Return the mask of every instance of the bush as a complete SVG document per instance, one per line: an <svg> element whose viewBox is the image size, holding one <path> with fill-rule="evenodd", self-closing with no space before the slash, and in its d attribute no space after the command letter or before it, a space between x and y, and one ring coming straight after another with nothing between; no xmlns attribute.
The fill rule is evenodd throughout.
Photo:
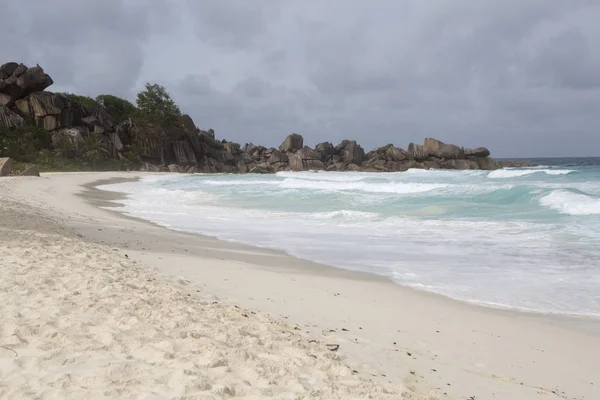
<svg viewBox="0 0 600 400"><path fill-rule="evenodd" d="M146 83L144 90L137 94L137 105L142 118L150 122L158 124L161 128L167 128L178 123L178 119L181 115L180 109L171 98L169 94L164 87L158 84L154 84Z"/></svg>
<svg viewBox="0 0 600 400"><path fill-rule="evenodd" d="M100 135L95 133L91 133L86 139L84 147L85 152L84 155L92 164L93 169L96 170L96 163L100 160L105 158L110 153L105 148Z"/></svg>
<svg viewBox="0 0 600 400"><path fill-rule="evenodd" d="M37 157L37 153L41 150L47 149L48 150L52 149L52 143L50 133L39 127L32 125L25 125L12 128L8 128L0 127L0 156L5 157L10 157L16 161L27 162L33 162Z"/></svg>
<svg viewBox="0 0 600 400"><path fill-rule="evenodd" d="M64 96L69 99L71 100L79 103L86 107L89 110L94 110L98 108L99 108L99 103L98 105L97 101L92 98L87 96L83 96L70 93L63 92L59 92L55 94L58 94Z"/></svg>
<svg viewBox="0 0 600 400"><path fill-rule="evenodd" d="M111 95L103 94L96 97L96 101L100 108L112 116L117 123L122 121L128 118L135 116L137 110L135 106L130 102L124 99Z"/></svg>

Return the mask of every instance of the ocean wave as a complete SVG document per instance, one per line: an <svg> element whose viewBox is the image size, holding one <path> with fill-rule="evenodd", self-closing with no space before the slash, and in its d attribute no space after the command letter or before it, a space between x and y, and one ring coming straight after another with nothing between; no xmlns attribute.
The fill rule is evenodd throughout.
<svg viewBox="0 0 600 400"><path fill-rule="evenodd" d="M550 193L540 198L539 202L543 206L547 207L565 214L572 215L600 215L600 198L596 198L582 194L572 192L565 190L555 190Z"/></svg>
<svg viewBox="0 0 600 400"><path fill-rule="evenodd" d="M325 219L354 220L373 220L379 217L379 214L372 212L367 212L351 210L336 210L338 211L326 212L320 212L309 214L302 216L309 219L321 220Z"/></svg>
<svg viewBox="0 0 600 400"><path fill-rule="evenodd" d="M427 183L406 183L402 182L384 183L348 182L316 181L288 178L279 184L281 188L288 189L308 189L330 191L355 191L375 193L385 193L406 194L426 192L447 187L447 184Z"/></svg>
<svg viewBox="0 0 600 400"><path fill-rule="evenodd" d="M279 181L271 180L201 180L202 184L214 186L238 186L259 185L279 185L280 183Z"/></svg>
<svg viewBox="0 0 600 400"><path fill-rule="evenodd" d="M572 170L544 169L500 169L489 172L487 176L489 178L513 178L525 176L533 174L542 173L549 175L565 175L576 171Z"/></svg>
<svg viewBox="0 0 600 400"><path fill-rule="evenodd" d="M373 173L353 172L327 172L323 171L305 172L283 171L275 174L275 176L283 178L288 178L315 181L344 182L352 182L361 181L365 179L379 176Z"/></svg>
<svg viewBox="0 0 600 400"><path fill-rule="evenodd" d="M437 176L442 177L454 176L459 177L468 177L481 176L486 174L486 171L478 170L459 170L437 169L430 169L428 170L424 169L412 168L398 174L416 176L429 177L433 177Z"/></svg>

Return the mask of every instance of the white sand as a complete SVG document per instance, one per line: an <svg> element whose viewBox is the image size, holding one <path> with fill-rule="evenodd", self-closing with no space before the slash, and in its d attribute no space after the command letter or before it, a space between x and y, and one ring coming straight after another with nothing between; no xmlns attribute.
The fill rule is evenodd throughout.
<svg viewBox="0 0 600 400"><path fill-rule="evenodd" d="M372 276L325 267L273 252L172 231L98 208L114 197L111 193L80 187L100 179L137 177L139 173L46 174L41 178L4 178L0 180L0 273L0 398L214 398L231 397L262 398L349 398L562 399L600 399L600 333L598 321L581 318L554 318L481 308L404 288ZM326 343L341 344L338 352L327 351Z"/></svg>

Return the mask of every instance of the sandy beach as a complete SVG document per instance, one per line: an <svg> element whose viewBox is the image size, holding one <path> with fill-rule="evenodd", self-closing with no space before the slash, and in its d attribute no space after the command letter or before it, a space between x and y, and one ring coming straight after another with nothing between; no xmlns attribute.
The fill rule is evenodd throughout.
<svg viewBox="0 0 600 400"><path fill-rule="evenodd" d="M600 399L600 322L589 318L549 316L481 307L406 288L376 276L337 269L290 257L280 252L226 242L209 237L173 231L101 207L114 207L121 194L95 189L100 184L138 179L143 173L108 172L43 174L41 178L1 178L0 185L0 314L0 399L100 398L159 399L264 398L341 398L476 399Z"/></svg>

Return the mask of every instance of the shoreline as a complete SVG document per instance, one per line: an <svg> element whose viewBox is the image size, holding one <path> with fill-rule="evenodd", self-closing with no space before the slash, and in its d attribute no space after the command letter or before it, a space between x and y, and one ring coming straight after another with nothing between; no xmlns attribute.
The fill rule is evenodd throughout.
<svg viewBox="0 0 600 400"><path fill-rule="evenodd" d="M175 282L184 281L191 295L273 315L277 319L293 322L304 334L341 345L339 351L356 370L376 381L398 383L419 391L439 393L443 398L512 399L554 398L559 399L590 399L598 397L597 362L600 357L600 338L586 329L577 330L573 320L478 306L380 279L368 279L370 274L344 270L296 259L281 252L223 241L207 236L176 231L114 211L100 208L98 204L114 204L115 193L93 188L93 184L108 179L133 179L149 174L133 173L102 173L42 174L42 178L9 180L3 188L8 197L40 208L60 219L69 230L89 242L101 244L144 265L155 267Z"/></svg>
<svg viewBox="0 0 600 400"><path fill-rule="evenodd" d="M128 218L173 232L177 232L189 235L202 237L247 247L269 251L274 253L310 264L322 274L327 274L327 270L333 269L343 271L344 277L352 277L356 279L375 280L397 285L403 290L408 290L420 295L433 296L445 300L454 302L471 307L483 308L490 311L529 318L534 318L569 328L574 326L588 332L600 332L600 314L584 314L544 311L490 303L469 299L462 299L422 288L397 282L387 276L365 271L354 270L318 262L291 254L281 249L264 246L260 246L244 242L222 238L203 233L173 228L142 218L130 215L118 210L105 208L120 208L125 206L118 201L128 199L128 194L98 187L128 182L136 182L142 180L141 177L131 179L121 178L100 180L88 183L82 186L88 191L80 194L82 198L93 205L114 213L124 218ZM104 192L108 194L94 194L94 191ZM155 175L161 175L169 173L155 173Z"/></svg>

